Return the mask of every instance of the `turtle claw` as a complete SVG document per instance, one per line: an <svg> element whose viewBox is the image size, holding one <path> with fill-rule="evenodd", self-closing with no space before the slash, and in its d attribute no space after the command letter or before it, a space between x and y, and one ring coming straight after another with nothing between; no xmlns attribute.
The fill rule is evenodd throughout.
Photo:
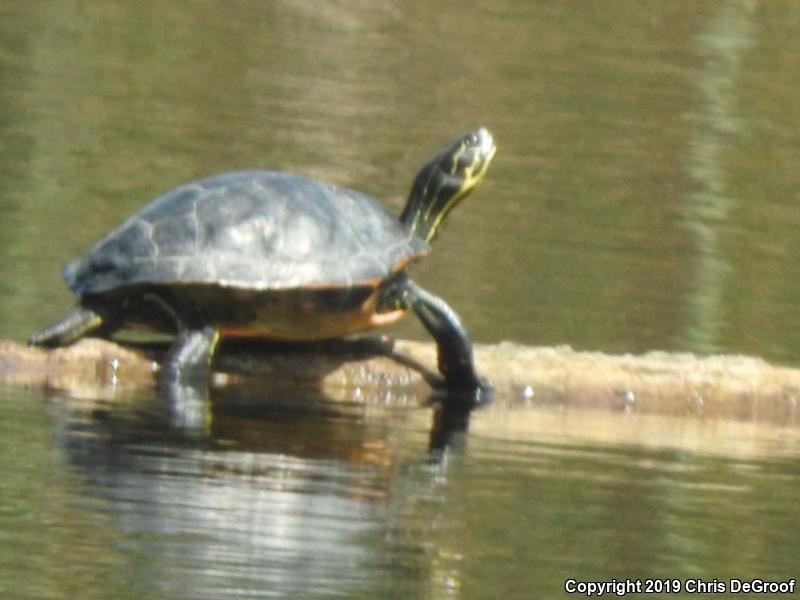
<svg viewBox="0 0 800 600"><path fill-rule="evenodd" d="M467 412L486 405L490 403L493 397L494 389L490 381L485 378L474 375L467 379L454 380L451 378L442 380L434 385L434 391L431 399L440 404L454 410L458 409Z"/></svg>

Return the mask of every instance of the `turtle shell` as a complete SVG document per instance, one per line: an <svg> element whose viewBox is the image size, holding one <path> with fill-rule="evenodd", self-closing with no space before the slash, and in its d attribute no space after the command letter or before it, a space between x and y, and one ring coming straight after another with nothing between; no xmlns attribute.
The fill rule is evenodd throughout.
<svg viewBox="0 0 800 600"><path fill-rule="evenodd" d="M183 185L159 197L99 241L86 257L66 266L63 278L77 294L102 294L131 286L195 284L252 290L278 290L375 285L429 250L427 243L407 231L395 217L373 199L356 191L288 173L265 171L245 171L218 175Z"/></svg>

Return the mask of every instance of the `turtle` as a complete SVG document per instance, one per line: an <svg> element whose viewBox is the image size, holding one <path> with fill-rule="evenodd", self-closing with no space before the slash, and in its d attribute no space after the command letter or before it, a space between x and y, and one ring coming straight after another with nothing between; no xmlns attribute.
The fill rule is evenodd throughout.
<svg viewBox="0 0 800 600"><path fill-rule="evenodd" d="M449 211L481 182L497 150L489 129L482 127L462 135L425 163L414 180L406 205L398 218L370 196L352 189L287 172L263 170L232 171L189 182L159 196L96 243L88 255L65 266L64 281L78 297L78 303L60 319L30 337L29 344L50 347L67 345L88 334L107 336L124 327L142 327L174 334L174 340L162 363L161 372L172 381L187 381L196 376L207 376L221 336L257 336L290 342L338 338L392 323L412 309L436 342L439 370L447 389L481 389L490 385L476 373L471 341L456 312L442 299L412 281L407 268L427 254Z"/></svg>

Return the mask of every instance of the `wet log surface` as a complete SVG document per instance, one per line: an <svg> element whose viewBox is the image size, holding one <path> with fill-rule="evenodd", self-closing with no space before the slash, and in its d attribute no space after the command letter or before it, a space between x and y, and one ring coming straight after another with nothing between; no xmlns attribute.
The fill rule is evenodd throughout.
<svg viewBox="0 0 800 600"><path fill-rule="evenodd" d="M492 406L499 410L557 407L565 409L730 419L791 426L797 424L800 393L800 369L769 364L761 359L741 356L702 356L656 352L634 356L575 351L567 347L548 348L502 343L495 345L475 345L476 358L480 372L492 381L495 391ZM333 399L388 403L425 403L437 378L435 347L430 343L379 338L310 345L224 344L214 361L214 385L218 387L236 381L244 385L312 386ZM158 364L166 345L123 345L100 339L84 339L69 347L54 349L31 348L11 341L0 341L0 383L59 390L80 398L109 398L125 390L149 389L155 385Z"/></svg>

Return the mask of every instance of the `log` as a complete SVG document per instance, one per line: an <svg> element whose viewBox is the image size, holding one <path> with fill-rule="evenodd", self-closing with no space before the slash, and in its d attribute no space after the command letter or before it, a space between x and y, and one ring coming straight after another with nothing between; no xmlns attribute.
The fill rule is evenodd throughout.
<svg viewBox="0 0 800 600"><path fill-rule="evenodd" d="M796 426L800 393L800 370L745 356L701 356L685 353L653 352L641 355L611 355L599 352L580 352L567 347L531 347L505 342L494 345L475 345L478 370L492 381L494 390L490 411L517 411L535 409L593 411L645 415L688 416ZM245 384L280 386L312 386L331 399L385 405L423 405L428 399L437 379L435 346L430 343L379 337L306 345L225 342L214 361L213 386ZM163 344L123 344L88 337L68 347L52 349L32 348L10 341L0 341L0 383L59 390L78 398L111 400L122 392L153 388L159 361L167 347Z"/></svg>

